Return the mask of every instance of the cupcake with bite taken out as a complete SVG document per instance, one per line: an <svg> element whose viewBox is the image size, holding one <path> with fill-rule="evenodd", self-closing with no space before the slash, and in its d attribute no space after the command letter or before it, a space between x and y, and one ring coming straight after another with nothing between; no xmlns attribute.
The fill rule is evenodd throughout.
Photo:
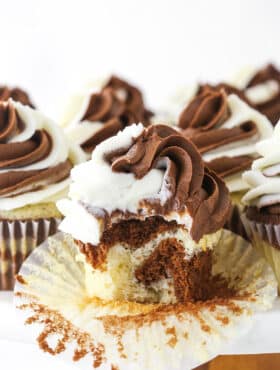
<svg viewBox="0 0 280 370"><path fill-rule="evenodd" d="M15 291L17 308L27 313L26 320L37 339L40 349L57 356L66 350L74 351L70 362L82 360L81 366L95 369L146 370L191 369L219 354L223 345L248 329L251 314L259 309L268 309L276 296L276 283L271 269L248 242L233 233L221 229L231 207L229 191L221 178L206 167L198 151L191 142L171 127L160 125L145 127L141 124L133 124L99 144L93 152L90 160L73 167L68 197L57 202L58 208L65 217L59 227L62 232L51 237L35 250L22 266Z"/></svg>
<svg viewBox="0 0 280 370"><path fill-rule="evenodd" d="M122 129L136 122L141 122L146 126L150 125L150 120L153 114L145 106L143 96L140 90L136 87L116 76L112 76L104 82L98 88L90 89L80 94L73 96L69 103L69 106L62 120L62 125L65 129L66 133L72 141L80 145L84 152L90 155L97 145L106 139L117 134Z"/></svg>
<svg viewBox="0 0 280 370"><path fill-rule="evenodd" d="M245 215L246 223L249 227L252 238L254 244L264 255L273 268L280 285L280 122L275 127L273 136L271 138L258 143L257 148L260 158L253 162L251 170L244 173L243 178L248 184L249 189L243 197L243 201L246 205Z"/></svg>
<svg viewBox="0 0 280 370"><path fill-rule="evenodd" d="M73 149L69 144L61 129L42 114L26 105L10 100L0 103L0 228L0 290L12 289L15 275L18 271L23 261L35 247L39 244L48 236L56 232L58 224L62 217L56 206L55 202L66 194L70 179L69 174L73 165L81 161L84 157L79 148Z"/></svg>
<svg viewBox="0 0 280 370"><path fill-rule="evenodd" d="M247 104L242 97L241 93L237 96L232 88L227 85L223 85L214 87L208 85L204 86L199 94L195 96L182 112L179 119L178 126L182 134L190 139L195 145L201 154L206 165L224 179L230 191L232 200L234 205L227 227L231 230L245 236L246 234L239 216L239 212L242 207L241 203L241 199L249 185L242 179L242 174L245 170L249 169L252 163L258 156L255 146L258 141L270 137L273 131L272 125L266 117Z"/></svg>
<svg viewBox="0 0 280 370"><path fill-rule="evenodd" d="M222 180L204 166L199 154L192 144L170 127L159 125L145 129L142 124L129 126L117 135L105 141L96 148L90 161L75 167L71 173L72 181L69 194L70 198L58 202L58 207L65 217L59 229L72 235L80 249L80 260L84 262L86 271L86 284L89 296L96 296L103 299L161 303L172 303L206 299L210 293L209 283L211 279L212 253L213 246L218 242L221 229L230 209L228 190Z"/></svg>

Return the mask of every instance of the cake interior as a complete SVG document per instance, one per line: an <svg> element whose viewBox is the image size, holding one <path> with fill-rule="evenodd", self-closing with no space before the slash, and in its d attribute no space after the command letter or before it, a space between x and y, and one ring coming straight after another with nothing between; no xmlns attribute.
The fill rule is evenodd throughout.
<svg viewBox="0 0 280 370"><path fill-rule="evenodd" d="M175 221L168 222L161 217L153 216L143 220L135 219L123 220L114 224L104 232L100 243L96 245L76 241L81 251L79 258L84 263L86 274L86 285L88 295L108 300L129 301L144 303L163 303L167 304L180 302L204 300L208 298L209 294L212 264L212 247L219 239L219 233L209 235L202 239L198 243L194 242L186 228Z"/></svg>

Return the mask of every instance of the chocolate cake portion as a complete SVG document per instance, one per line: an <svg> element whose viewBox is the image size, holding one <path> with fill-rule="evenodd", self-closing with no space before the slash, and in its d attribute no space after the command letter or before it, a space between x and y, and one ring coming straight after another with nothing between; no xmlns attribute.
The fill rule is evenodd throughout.
<svg viewBox="0 0 280 370"><path fill-rule="evenodd" d="M204 289L208 282L211 276L212 260L212 251L200 252L195 255L189 260L186 259L184 247L181 242L174 238L168 238L160 242L155 250L140 267L136 270L135 275L138 280L148 286L152 282L172 276L173 280L176 297L178 302L184 302L192 300L203 300L207 299L207 290Z"/></svg>
<svg viewBox="0 0 280 370"><path fill-rule="evenodd" d="M89 243L84 243L78 240L75 240L81 251L86 256L87 262L91 264L95 268L102 268L102 264L105 262L108 251L111 247L118 243L122 243L132 249L139 248L159 234L169 230L174 230L179 227L175 221L168 222L161 217L156 216L154 217L150 217L143 221L136 219L124 220L114 224L108 229L104 231L102 238L99 244L95 246Z"/></svg>

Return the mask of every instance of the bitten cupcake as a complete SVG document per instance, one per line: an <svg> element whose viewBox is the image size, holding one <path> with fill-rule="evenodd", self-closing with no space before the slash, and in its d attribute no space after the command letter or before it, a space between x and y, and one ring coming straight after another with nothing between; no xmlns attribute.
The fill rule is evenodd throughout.
<svg viewBox="0 0 280 370"><path fill-rule="evenodd" d="M73 183L70 187L69 195L71 199L58 201L58 208L66 216L60 225L60 229L71 234L79 246L87 271L87 287L91 295L109 299L167 303L204 299L211 289L209 282L211 270L211 250L219 238L219 233L230 208L228 192L223 182L216 175L204 168L201 158L192 144L171 128L162 125L152 126L146 129L140 124L127 128L116 136L99 145L94 152L90 161L75 167L71 172ZM78 223L78 218L84 222Z"/></svg>
<svg viewBox="0 0 280 370"><path fill-rule="evenodd" d="M30 255L20 270L15 291L17 308L27 313L26 323L36 327L37 344L46 352L56 355L63 353L68 358L70 348L74 353L71 361L81 360L82 368L132 370L171 370L191 369L219 354L223 345L248 329L249 318L255 311L269 308L276 296L276 283L271 269L247 241L222 228L230 210L229 192L222 180L207 168L194 145L174 129L162 125L146 127L134 124L98 145L89 161L74 167L71 172L72 183L69 192L69 198L58 201L58 209L66 216L59 227L63 232L50 237Z"/></svg>
<svg viewBox="0 0 280 370"><path fill-rule="evenodd" d="M235 94L230 93L235 90L228 85L222 85L219 87L204 86L201 91L186 107L181 114L179 120L178 125L183 135L191 139L201 154L207 166L224 179L230 191L232 200L237 207L234 207L230 218L228 227L232 230L242 234L244 230L241 222L239 222L239 208L241 203L241 199L248 186L242 178L242 174L245 170L249 169L253 161L258 155L255 146L258 141L270 137L273 131L272 125L266 117L251 107L243 100Z"/></svg>
<svg viewBox="0 0 280 370"><path fill-rule="evenodd" d="M236 81L237 85L242 88L246 97L253 106L259 111L266 116L267 116L274 126L280 118L280 71L272 64L268 64L268 65L258 70L253 69L247 73L241 78Z"/></svg>
<svg viewBox="0 0 280 370"><path fill-rule="evenodd" d="M263 253L273 268L280 285L280 122L275 127L273 136L269 139L263 141L257 144L257 150L261 157L253 162L251 170L244 173L243 178L248 184L250 188L243 198L243 202L247 205L245 216L253 238L253 242Z"/></svg>
<svg viewBox="0 0 280 370"><path fill-rule="evenodd" d="M139 89L114 75L107 80L98 88L88 90L78 95L73 96L69 103L69 106L62 121L62 126L65 127L65 131L72 141L80 145L83 150L90 155L97 145L106 139L116 134L125 127L136 122L142 122L145 126L149 126L152 113L145 106L142 94Z"/></svg>
<svg viewBox="0 0 280 370"><path fill-rule="evenodd" d="M9 101L7 100L11 98L11 99L24 105L27 105L31 107L35 107L28 94L28 93L20 88L16 87L10 87L5 85L1 85L3 86L0 86L0 101Z"/></svg>
<svg viewBox="0 0 280 370"><path fill-rule="evenodd" d="M0 290L13 289L14 277L22 262L36 246L42 242L47 236L56 232L58 222L62 217L55 204L56 200L65 195L70 181L69 174L74 163L78 163L83 157L83 153L78 149L74 151L69 145L61 129L47 118L37 111L20 103L11 100L0 103L0 226Z"/></svg>

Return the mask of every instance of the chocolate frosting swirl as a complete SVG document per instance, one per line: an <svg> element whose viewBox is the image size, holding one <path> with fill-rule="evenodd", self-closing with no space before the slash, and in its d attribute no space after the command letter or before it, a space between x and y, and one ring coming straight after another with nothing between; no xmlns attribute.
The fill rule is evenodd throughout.
<svg viewBox="0 0 280 370"><path fill-rule="evenodd" d="M278 92L274 95L268 100L260 103L254 104L255 108L263 114L267 116L270 121L275 125L280 118L280 71L272 64L268 64L267 66L257 72L251 79L248 83L245 89L251 87L267 82L271 80L275 81L278 85Z"/></svg>
<svg viewBox="0 0 280 370"><path fill-rule="evenodd" d="M52 148L52 139L46 130L37 130L32 137L24 141L19 141L13 140L25 129L25 124L20 118L14 105L10 101L7 103L0 103L0 196L12 196L41 189L43 186L56 183L68 177L72 166L68 160L53 167L44 169L34 170L27 170L26 167L44 159L49 155Z"/></svg>
<svg viewBox="0 0 280 370"><path fill-rule="evenodd" d="M134 123L142 122L147 127L149 124L152 113L145 108L143 98L140 90L115 76L112 76L108 82L100 92L92 94L86 111L82 118L81 123L84 121L100 122L104 123L103 127L94 134L82 144L82 148L87 152L92 152L97 145L106 139L116 134L125 127Z"/></svg>
<svg viewBox="0 0 280 370"><path fill-rule="evenodd" d="M225 121L230 118L231 113L228 107L226 91L234 91L234 88L222 84L221 87L212 87L209 85L205 85L198 94L183 111L180 116L178 125L183 131L183 135L190 139L196 146L201 154L204 154L218 148L244 140L252 138L259 133L256 124L252 121L241 122L239 125L232 128L222 128ZM242 170L249 168L253 159L249 156L239 155L241 156L229 157L223 156L207 162L208 167L223 177L237 173Z"/></svg>
<svg viewBox="0 0 280 370"><path fill-rule="evenodd" d="M190 230L192 238L197 242L203 235L215 232L223 226L230 209L230 203L228 191L223 181L211 171L204 167L201 157L191 142L186 139L175 130L169 127L161 125L148 127L136 140L132 146L127 150L109 153L106 158L111 165L113 171L122 172L130 172L134 174L136 178L141 179L153 168L161 169L165 171L163 184L160 192L166 200L163 202L158 199L147 199L143 201L143 205L150 207L158 214L163 215L174 211L179 213L188 212L193 219L191 230Z"/></svg>
<svg viewBox="0 0 280 370"><path fill-rule="evenodd" d="M0 101L6 101L10 98L11 98L15 101L19 102L25 105L27 105L31 107L35 107L34 106L28 94L23 90L19 88L15 87L16 88L11 88L7 86L0 86Z"/></svg>

